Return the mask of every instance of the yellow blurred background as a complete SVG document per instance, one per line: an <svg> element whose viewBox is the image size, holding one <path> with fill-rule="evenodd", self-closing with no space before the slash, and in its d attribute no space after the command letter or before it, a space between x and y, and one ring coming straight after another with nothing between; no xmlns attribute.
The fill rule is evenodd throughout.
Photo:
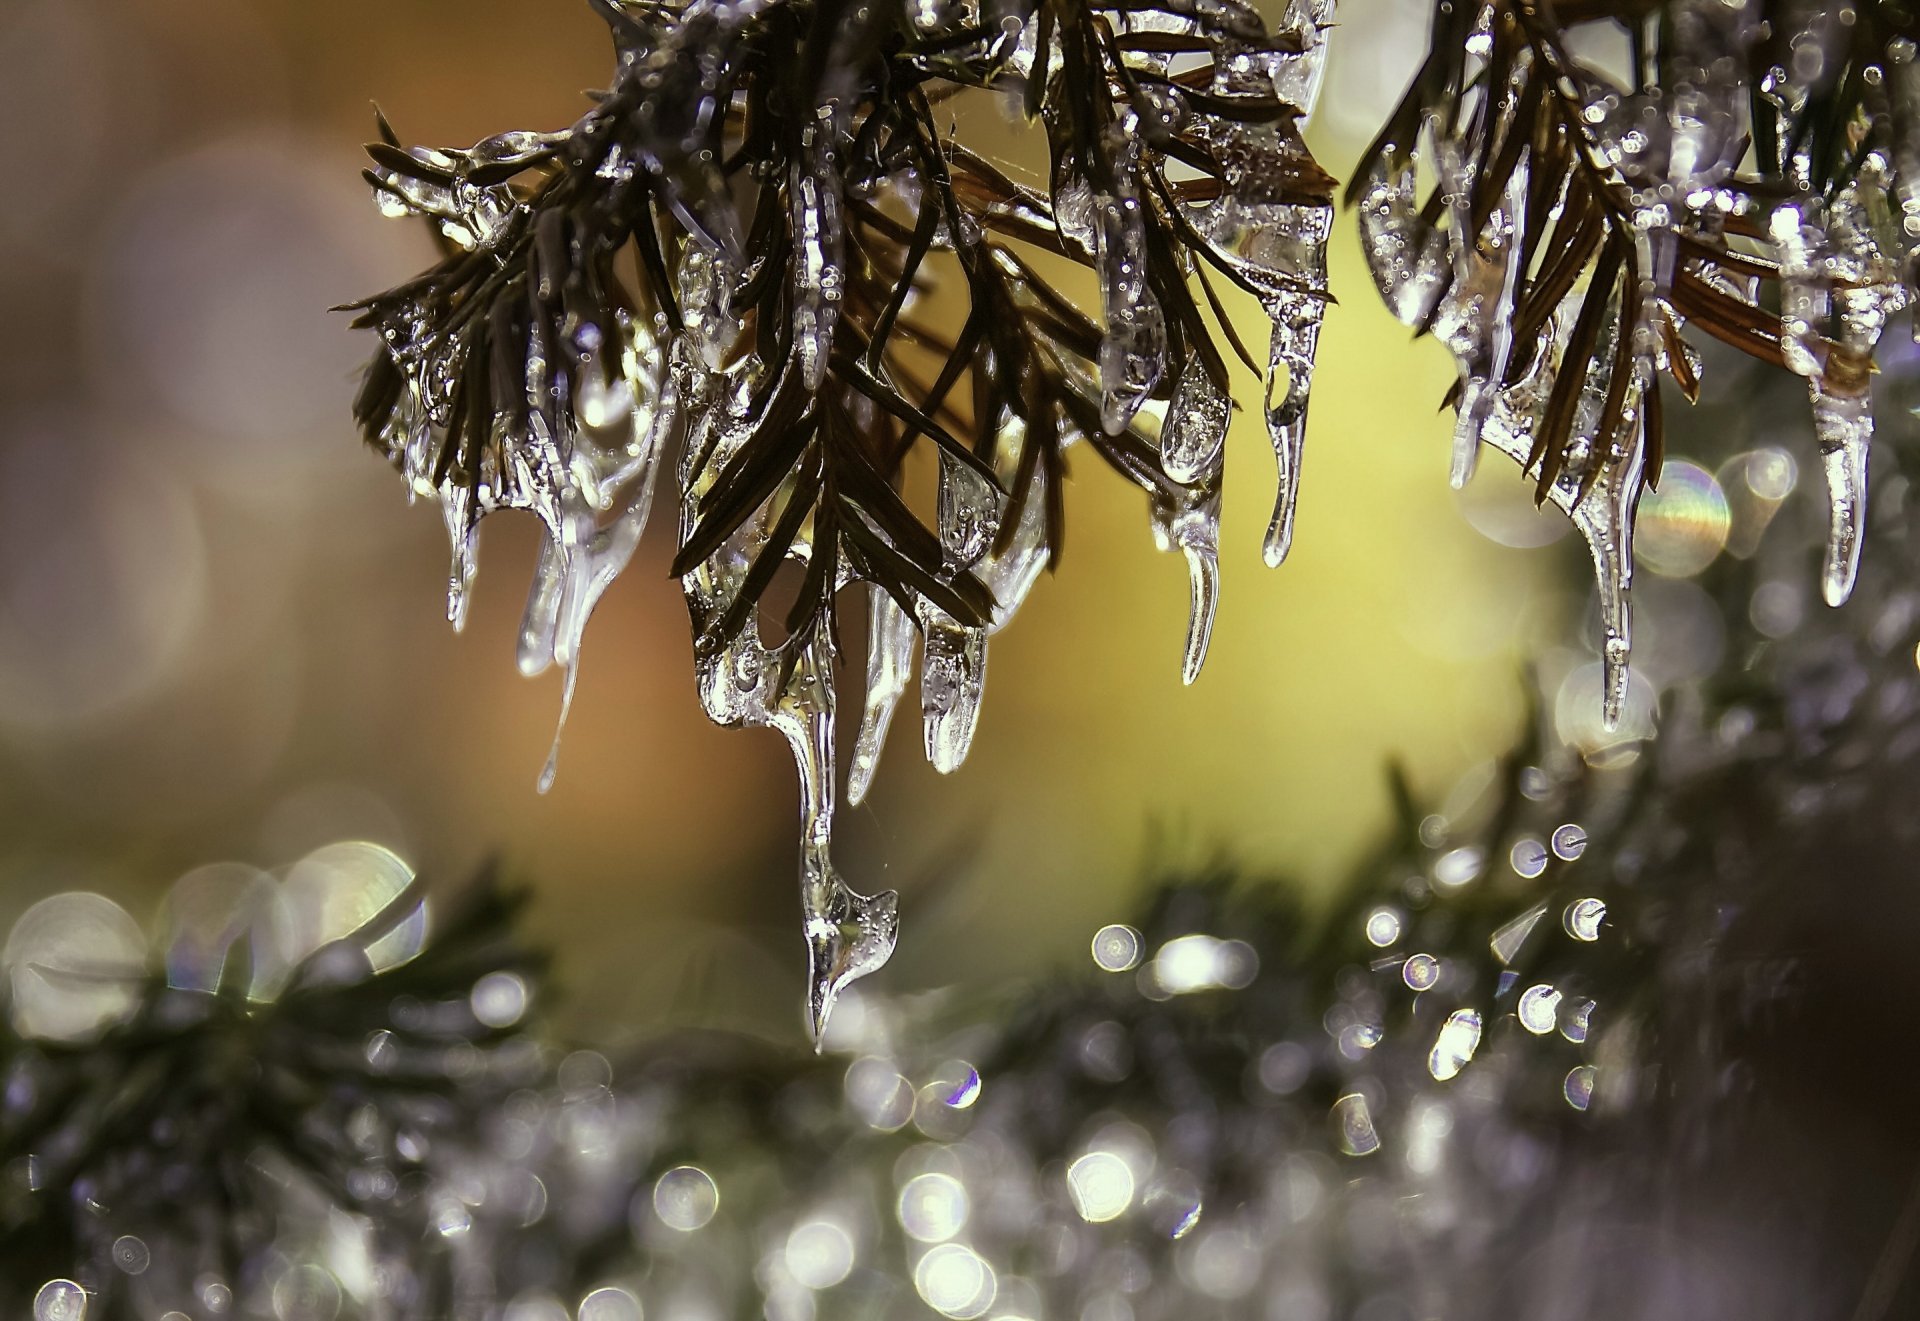
<svg viewBox="0 0 1920 1321"><path fill-rule="evenodd" d="M795 928L793 767L777 735L708 726L692 695L688 634L661 518L592 623L557 787L534 792L559 703L559 677L522 680L511 657L535 539L506 516L487 523L478 595L464 635L443 623L446 548L437 511L407 506L399 480L356 440L347 409L368 343L326 308L401 280L431 257L418 227L380 218L357 171L376 99L408 141L465 144L506 127L563 127L611 69L605 29L580 0L336 0L305 6L257 0L11 0L0 9L0 463L0 923L56 889L99 889L144 918L167 883L194 865L231 857L274 867L336 837L386 841L443 886L495 853L537 886L532 933L559 950L575 1021L600 1027L678 1017L795 1031L803 955ZM943 779L921 760L910 695L868 804L844 815L836 857L856 886L902 890L903 938L885 980L895 988L987 983L1021 967L1083 959L1089 932L1126 909L1151 852L1231 858L1325 892L1385 819L1384 763L1398 756L1431 793L1503 748L1520 724L1525 656L1572 635L1585 594L1572 545L1531 512L1499 459L1461 496L1446 487L1448 421L1436 412L1452 367L1382 312L1341 218L1292 560L1269 572L1258 554L1275 480L1263 427L1242 415L1230 441L1221 602L1206 672L1191 690L1179 683L1188 586L1180 559L1155 553L1139 492L1078 455L1065 562L994 644L981 726L968 764ZM1339 176L1403 85L1424 38L1424 6L1399 0L1348 2L1312 142ZM858 715L858 656L841 705Z"/></svg>

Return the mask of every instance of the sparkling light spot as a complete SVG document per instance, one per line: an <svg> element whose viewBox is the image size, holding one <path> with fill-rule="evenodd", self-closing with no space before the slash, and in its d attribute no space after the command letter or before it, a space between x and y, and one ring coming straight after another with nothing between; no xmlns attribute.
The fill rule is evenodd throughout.
<svg viewBox="0 0 1920 1321"><path fill-rule="evenodd" d="M1597 941L1601 926L1606 917L1607 909L1604 901L1594 897L1587 897L1578 900L1568 906L1563 915L1563 924L1567 933L1575 939L1585 942Z"/></svg>
<svg viewBox="0 0 1920 1321"><path fill-rule="evenodd" d="M909 1180L903 1188L898 1201L897 1214L901 1224L910 1236L922 1242L937 1243L953 1237L964 1227L969 1213L969 1200L965 1186L958 1179L943 1173L923 1173Z"/></svg>
<svg viewBox="0 0 1920 1321"><path fill-rule="evenodd" d="M138 1275L144 1273L151 1263L151 1252L144 1240L136 1236L126 1235L117 1239L112 1246L111 1254L114 1265L127 1275Z"/></svg>
<svg viewBox="0 0 1920 1321"><path fill-rule="evenodd" d="M921 1258L915 1269L914 1277L916 1289L927 1304L945 1316L965 1321L983 1316L992 1304L997 1292L997 1281L991 1266L972 1249L960 1244L948 1243L933 1248Z"/></svg>
<svg viewBox="0 0 1920 1321"><path fill-rule="evenodd" d="M1380 1144L1365 1097L1358 1093L1350 1093L1337 1099L1332 1109L1337 1137L1343 1151L1352 1156L1364 1156L1378 1150Z"/></svg>
<svg viewBox="0 0 1920 1321"><path fill-rule="evenodd" d="M1509 861L1516 874L1526 879L1535 879L1545 872L1549 856L1547 848L1538 839L1528 836L1517 841L1511 849Z"/></svg>
<svg viewBox="0 0 1920 1321"><path fill-rule="evenodd" d="M1402 966L1402 979L1408 987L1417 992L1426 992L1438 983L1440 972L1439 961L1428 953L1416 953L1408 958Z"/></svg>
<svg viewBox="0 0 1920 1321"><path fill-rule="evenodd" d="M529 997L527 985L519 975L508 971L496 971L482 976L475 984L470 995L470 1006L476 1020L488 1028L503 1029L517 1023L525 1013Z"/></svg>
<svg viewBox="0 0 1920 1321"><path fill-rule="evenodd" d="M1545 1035L1551 1033L1557 1025L1557 1011L1562 995L1552 986L1545 984L1535 984L1522 993L1517 1008L1517 1015L1523 1027L1534 1035Z"/></svg>
<svg viewBox="0 0 1920 1321"><path fill-rule="evenodd" d="M1365 932L1367 940L1374 946L1383 948L1392 944L1399 938L1403 925L1402 915L1396 910L1385 906L1373 909L1366 921Z"/></svg>
<svg viewBox="0 0 1920 1321"><path fill-rule="evenodd" d="M696 1231L709 1223L717 1212L719 1195L716 1183L706 1171L697 1167L684 1165L665 1171L656 1182L653 1191L654 1209L660 1220L670 1228L684 1232Z"/></svg>
<svg viewBox="0 0 1920 1321"><path fill-rule="evenodd" d="M88 1307L88 1296L82 1287L70 1279L58 1278L47 1281L37 1292L34 1303L34 1321L83 1321Z"/></svg>
<svg viewBox="0 0 1920 1321"><path fill-rule="evenodd" d="M1480 1042L1482 1027L1480 1014L1474 1009L1461 1009L1453 1012L1442 1026L1429 1057L1429 1072L1438 1081L1447 1081L1457 1076L1472 1059Z"/></svg>
<svg viewBox="0 0 1920 1321"><path fill-rule="evenodd" d="M787 1270L798 1282L810 1289L823 1290L838 1284L850 1273L856 1257L852 1239L842 1226L830 1220L814 1220L802 1223L789 1234L784 1253Z"/></svg>
<svg viewBox="0 0 1920 1321"><path fill-rule="evenodd" d="M1102 1223L1115 1219L1124 1213L1132 1202L1135 1186L1133 1173L1126 1161L1112 1152L1097 1149L1080 1156L1068 1168L1067 1181L1076 1209L1082 1218L1091 1223Z"/></svg>
<svg viewBox="0 0 1920 1321"><path fill-rule="evenodd" d="M605 1286L588 1293L581 1301L577 1310L577 1321L643 1321L643 1309L638 1299L626 1289L615 1286Z"/></svg>
<svg viewBox="0 0 1920 1321"><path fill-rule="evenodd" d="M1659 488L1642 493L1634 534L1634 559L1653 572L1668 577L1692 577L1708 567L1725 546L1732 520L1726 494L1712 474L1692 462L1669 458L1661 470Z"/></svg>
<svg viewBox="0 0 1920 1321"><path fill-rule="evenodd" d="M1589 1035L1591 1015L1596 1006L1594 1001L1588 999L1562 1017L1560 1024L1560 1032L1567 1040L1576 1044L1584 1043Z"/></svg>
<svg viewBox="0 0 1920 1321"><path fill-rule="evenodd" d="M1565 823L1556 828L1550 838L1554 855L1566 861L1574 861L1581 857L1587 847L1588 839L1586 830L1578 823Z"/></svg>
<svg viewBox="0 0 1920 1321"><path fill-rule="evenodd" d="M1566 1076L1563 1089L1566 1102L1576 1110L1585 1111L1590 1105L1594 1086L1595 1066L1583 1064L1575 1067Z"/></svg>
<svg viewBox="0 0 1920 1321"><path fill-rule="evenodd" d="M1153 980L1168 994L1175 995L1215 989L1241 989L1251 983L1258 967L1258 958L1251 945L1239 940L1221 940L1206 934L1189 934L1166 942L1156 954L1152 967Z"/></svg>
<svg viewBox="0 0 1920 1321"><path fill-rule="evenodd" d="M1133 927L1122 924L1111 924L1100 929L1092 940L1092 956L1099 967L1110 972L1125 972L1138 966L1143 948L1141 933Z"/></svg>
<svg viewBox="0 0 1920 1321"><path fill-rule="evenodd" d="M1435 883L1445 888L1456 888L1470 882L1481 874L1485 864L1485 852L1477 846L1463 846L1451 850L1441 856L1434 864L1433 877Z"/></svg>

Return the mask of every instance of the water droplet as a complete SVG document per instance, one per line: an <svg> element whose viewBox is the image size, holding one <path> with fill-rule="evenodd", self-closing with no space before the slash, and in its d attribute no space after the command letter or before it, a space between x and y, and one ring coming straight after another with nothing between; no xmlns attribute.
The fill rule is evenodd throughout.
<svg viewBox="0 0 1920 1321"><path fill-rule="evenodd" d="M520 1021L528 1007L529 993L525 980L514 972L497 971L485 975L477 980L470 994L470 1007L477 1021L490 1028L504 1029Z"/></svg>

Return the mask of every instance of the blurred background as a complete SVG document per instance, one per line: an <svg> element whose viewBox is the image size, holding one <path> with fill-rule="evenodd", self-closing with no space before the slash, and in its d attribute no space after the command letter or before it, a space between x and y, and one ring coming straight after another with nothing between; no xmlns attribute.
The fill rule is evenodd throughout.
<svg viewBox="0 0 1920 1321"><path fill-rule="evenodd" d="M662 520L592 622L557 786L534 792L560 700L560 677L520 678L511 652L536 541L529 524L489 520L477 598L464 635L444 624L445 536L435 509L407 506L399 479L357 440L347 411L369 344L328 307L396 283L432 258L422 229L380 217L358 172L376 100L408 142L466 144L507 127L564 127L611 68L605 29L580 0L333 0L323 5L191 0L162 5L13 0L0 7L0 310L0 924L59 889L97 889L144 916L177 875L216 859L282 867L329 839L378 840L444 886L496 854L537 888L532 934L560 951L559 978L583 1027L687 1018L792 1033L804 959L794 928L795 783L779 737L707 725L692 695L689 637ZM1494 456L1465 493L1446 487L1448 359L1379 309L1345 217L1337 235L1295 551L1281 571L1266 571L1257 550L1272 499L1272 458L1257 418L1236 421L1224 518L1222 600L1207 670L1191 690L1178 677L1188 589L1180 559L1155 553L1139 493L1084 458L1076 468L1065 562L996 644L980 732L967 765L944 780L923 764L910 718L899 722L873 797L843 818L836 857L856 887L903 892L903 942L885 977L897 988L993 982L1019 968L1085 959L1087 935L1135 897L1147 859L1224 853L1325 895L1385 819L1390 757L1428 794L1465 782L1515 735L1536 686L1563 735L1603 753L1581 548ZM1738 445L1740 467L1682 469L1644 515L1634 732L1646 732L1653 688L1715 664L1719 618L1691 578L1794 486L1791 459ZM1311 140L1326 167L1342 175L1413 69L1427 28L1421 0L1350 0Z"/></svg>

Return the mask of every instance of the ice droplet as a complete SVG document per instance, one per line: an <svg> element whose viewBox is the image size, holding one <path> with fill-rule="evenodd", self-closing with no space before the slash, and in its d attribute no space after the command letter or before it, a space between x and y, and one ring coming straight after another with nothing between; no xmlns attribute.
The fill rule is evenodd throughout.
<svg viewBox="0 0 1920 1321"><path fill-rule="evenodd" d="M1144 402L1158 386L1165 369L1166 329L1162 310L1148 286L1145 220L1141 202L1133 195L1096 196L1094 207L1095 268L1099 277L1106 328L1099 350L1098 364L1102 391L1102 426L1110 436L1125 431Z"/></svg>
<svg viewBox="0 0 1920 1321"><path fill-rule="evenodd" d="M918 607L924 641L921 679L925 749L929 762L944 775L958 769L969 752L984 691L987 654L986 629L960 624L938 607L922 599Z"/></svg>
<svg viewBox="0 0 1920 1321"><path fill-rule="evenodd" d="M1446 234L1421 219L1415 156L1409 145L1387 144L1369 168L1359 207L1359 227L1365 258L1380 295L1393 315L1404 324L1415 325L1425 322L1445 288L1449 272Z"/></svg>
<svg viewBox="0 0 1920 1321"><path fill-rule="evenodd" d="M1177 383L1161 438L1161 460L1167 475L1180 483L1190 483L1202 477L1220 453L1226 439L1231 413L1231 401L1211 380L1196 354L1190 355Z"/></svg>

